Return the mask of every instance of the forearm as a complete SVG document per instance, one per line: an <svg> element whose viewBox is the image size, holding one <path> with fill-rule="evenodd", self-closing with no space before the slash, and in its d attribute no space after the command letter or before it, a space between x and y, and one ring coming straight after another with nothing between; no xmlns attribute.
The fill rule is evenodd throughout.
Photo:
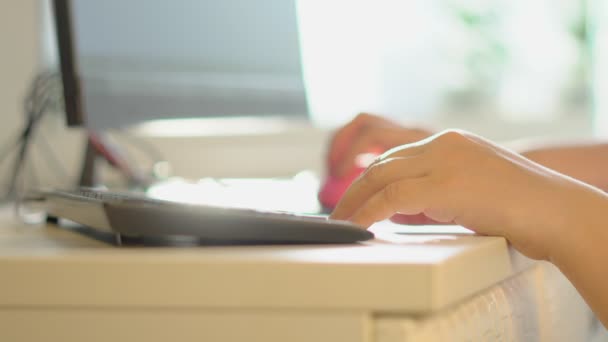
<svg viewBox="0 0 608 342"><path fill-rule="evenodd" d="M560 230L556 231L556 235L551 242L554 246L550 259L570 280L605 326L608 327L608 196L597 191L589 191L579 196L569 199L571 220L564 220L565 226Z"/></svg>
<svg viewBox="0 0 608 342"><path fill-rule="evenodd" d="M583 144L541 147L522 149L522 155L540 164L599 188L605 191L608 191L608 143L587 143Z"/></svg>

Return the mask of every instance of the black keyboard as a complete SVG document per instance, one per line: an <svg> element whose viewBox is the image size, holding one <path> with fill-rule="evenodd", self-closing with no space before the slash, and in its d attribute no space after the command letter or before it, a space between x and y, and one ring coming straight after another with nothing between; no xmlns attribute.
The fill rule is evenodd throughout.
<svg viewBox="0 0 608 342"><path fill-rule="evenodd" d="M150 198L138 193L110 191L84 188L74 190L55 190L43 192L48 214L53 217L68 219L89 227L122 236L143 237L169 237L186 236L209 242L244 243L291 243L352 243L373 238L373 233L346 221L330 220L325 216L203 205L187 204Z"/></svg>

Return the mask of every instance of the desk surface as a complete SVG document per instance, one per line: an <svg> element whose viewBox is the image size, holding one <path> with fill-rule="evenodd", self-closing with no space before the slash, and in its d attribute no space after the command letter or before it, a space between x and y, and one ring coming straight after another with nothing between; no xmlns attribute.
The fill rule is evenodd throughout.
<svg viewBox="0 0 608 342"><path fill-rule="evenodd" d="M428 313L455 303L507 278L523 267L514 265L504 238L475 236L460 227L418 227L413 235L395 234L393 224L379 224L373 228L379 239L356 245L210 247L168 248L115 247L66 229L43 225L35 226L20 223L8 209L0 210L0 306L99 307L253 308L257 309L296 308L351 310L371 310L375 312Z"/></svg>

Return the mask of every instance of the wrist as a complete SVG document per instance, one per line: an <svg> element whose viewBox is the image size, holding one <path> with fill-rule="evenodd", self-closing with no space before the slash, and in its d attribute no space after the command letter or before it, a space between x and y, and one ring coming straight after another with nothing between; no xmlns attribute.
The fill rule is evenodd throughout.
<svg viewBox="0 0 608 342"><path fill-rule="evenodd" d="M574 189L570 189L565 195L564 205L555 212L558 219L553 222L556 226L552 230L552 236L548 236L546 249L548 256L548 260L560 268L582 253L587 249L596 248L596 244L600 241L607 241L601 238L607 235L608 229L602 229L606 223L605 216L608 211L608 196L599 190L582 183Z"/></svg>

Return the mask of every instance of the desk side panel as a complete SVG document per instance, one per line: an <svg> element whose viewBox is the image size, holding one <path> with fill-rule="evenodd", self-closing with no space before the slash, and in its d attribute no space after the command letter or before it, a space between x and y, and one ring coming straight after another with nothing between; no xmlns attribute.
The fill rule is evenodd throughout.
<svg viewBox="0 0 608 342"><path fill-rule="evenodd" d="M365 313L351 312L335 312L255 311L244 311L154 310L105 310L86 308L79 309L1 308L0 313L0 341L93 342L122 342L141 341L154 342L177 341L188 342L192 341L235 342L246 341L289 342L333 342L338 341L371 342L371 319Z"/></svg>
<svg viewBox="0 0 608 342"><path fill-rule="evenodd" d="M515 274L510 258L506 240L502 238L491 239L474 249L470 249L447 261L433 266L433 284L435 292L432 305L434 310L440 310L472 296L481 291L497 284L497 280L501 281Z"/></svg>
<svg viewBox="0 0 608 342"><path fill-rule="evenodd" d="M370 265L282 263L251 262L247 263L202 263L179 259L170 261L156 258L142 261L142 254L133 259L95 257L91 258L38 258L0 259L0 270L4 278L0 285L0 307L77 307L122 308L254 309L363 310L405 311L421 312L428 310L430 301L428 289L430 285L429 269L423 265L409 265L404 273L401 265Z"/></svg>
<svg viewBox="0 0 608 342"><path fill-rule="evenodd" d="M374 342L397 342L420 341L431 342L454 341L526 341L553 342L590 341L592 316L587 306L565 277L553 265L540 263L513 277L447 309L422 317L412 317L381 314L376 316L374 322Z"/></svg>

